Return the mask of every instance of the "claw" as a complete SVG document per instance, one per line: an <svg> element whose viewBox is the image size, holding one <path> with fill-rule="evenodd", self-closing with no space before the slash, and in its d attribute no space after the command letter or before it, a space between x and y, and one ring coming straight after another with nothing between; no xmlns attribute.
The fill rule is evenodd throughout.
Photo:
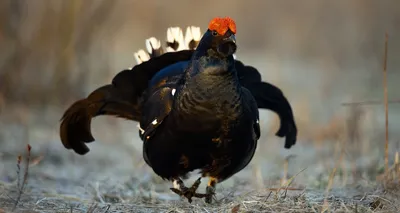
<svg viewBox="0 0 400 213"><path fill-rule="evenodd" d="M201 182L201 178L198 178L193 184L190 188L185 187L182 181L178 181L180 189L172 188L170 188L170 190L179 195L187 198L189 203L191 203L193 197L201 198L205 198L207 196L206 194L196 193L196 191L198 188Z"/></svg>

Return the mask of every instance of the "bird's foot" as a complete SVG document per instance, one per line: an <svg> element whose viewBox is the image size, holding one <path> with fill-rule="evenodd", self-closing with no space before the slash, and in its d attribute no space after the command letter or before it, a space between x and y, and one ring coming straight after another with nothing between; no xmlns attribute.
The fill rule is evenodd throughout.
<svg viewBox="0 0 400 213"><path fill-rule="evenodd" d="M193 197L202 198L206 197L207 196L206 194L196 193L196 191L198 188L201 182L201 178L198 178L193 184L190 188L189 188L184 185L182 180L179 179L175 181L177 181L177 185L179 185L179 189L175 188L170 188L171 190L172 191L180 196L185 197L187 198L189 203L191 203Z"/></svg>
<svg viewBox="0 0 400 213"><path fill-rule="evenodd" d="M212 186L208 186L206 187L205 202L209 204L213 203L212 202L212 199L215 194L215 188Z"/></svg>

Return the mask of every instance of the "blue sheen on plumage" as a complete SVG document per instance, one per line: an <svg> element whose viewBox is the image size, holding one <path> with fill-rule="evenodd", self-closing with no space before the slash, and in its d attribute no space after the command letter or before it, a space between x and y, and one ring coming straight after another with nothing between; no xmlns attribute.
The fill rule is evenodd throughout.
<svg viewBox="0 0 400 213"><path fill-rule="evenodd" d="M155 84L161 80L167 77L177 75L182 74L187 67L189 63L189 61L180 61L182 62L175 63L164 68L159 71L151 80L149 84L151 86Z"/></svg>

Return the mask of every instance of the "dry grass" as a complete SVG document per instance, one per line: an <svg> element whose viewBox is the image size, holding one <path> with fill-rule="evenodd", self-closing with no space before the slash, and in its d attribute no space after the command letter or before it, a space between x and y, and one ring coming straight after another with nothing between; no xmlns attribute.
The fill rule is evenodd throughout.
<svg viewBox="0 0 400 213"><path fill-rule="evenodd" d="M59 196L50 196L44 197L40 196L30 195L30 200L26 199L18 211L29 210L35 212L116 212L120 211L125 212L229 212L236 207L239 208L239 212L326 212L326 204L318 192L305 190L301 193L283 196L282 194L271 194L271 192L251 192L234 199L222 199L211 205L205 205L204 203L194 202L196 204L189 204L184 201L174 201L166 202L164 201L150 202L143 198L141 199L129 200L124 203L101 203L97 202L93 203L93 200L81 200ZM328 196L327 201L329 208L329 212L399 212L398 203L393 195L386 195L379 192L371 193L352 198L337 196ZM4 208L7 209L7 205L12 205L12 201L7 198L1 198Z"/></svg>
<svg viewBox="0 0 400 213"><path fill-rule="evenodd" d="M195 200L191 205L184 200L173 200L165 199L165 193L156 192L152 187L148 188L149 194L138 193L136 188L129 185L133 183L125 183L120 192L110 192L109 190L116 187L113 182L94 183L92 190L88 190L90 196L85 198L81 196L45 192L38 192L39 185L32 184L25 188L28 179L28 175L30 167L40 166L42 157L31 157L30 146L26 155L18 158L16 172L21 173L21 159L26 159L25 168L22 175L22 180L17 177L15 181L8 183L0 182L1 191L0 196L1 210L8 212L17 207L15 212L179 212L285 212L398 212L400 204L399 195L400 172L399 153L395 155L394 164L388 171L380 176L376 184L358 185L358 187L334 187L339 166L344 158L343 142L340 147L336 145L339 155L331 173L327 173L328 179L325 190L301 186L300 182L295 179L301 175L307 175L307 169L303 169L291 176L287 172L286 166L284 166L284 177L291 177L284 180L276 180L277 187L255 190L239 190L242 183L238 182L228 189L220 189L215 203L208 205L201 200ZM35 180L37 173L29 176ZM283 165L289 164L287 157ZM29 163L30 158L34 159ZM382 187L378 183L383 183Z"/></svg>
<svg viewBox="0 0 400 213"><path fill-rule="evenodd" d="M211 205L206 205L202 202L194 201L194 204L190 204L185 201L167 201L157 200L152 202L143 197L125 201L124 203L113 203L111 202L103 203L91 200L82 200L59 196L46 196L30 195L29 199L25 199L18 211L28 210L35 212L133 212L231 212L235 211L240 212L325 212L327 203L329 207L329 212L396 212L399 210L396 206L399 202L378 191L367 192L363 195L355 196L351 198L344 196L339 196L331 195L324 200L322 192L311 190L305 190L298 192L293 192L284 190L281 192L274 192L266 190L249 192L235 197L228 193ZM13 204L11 199L2 197L0 201L5 203L5 206Z"/></svg>
<svg viewBox="0 0 400 213"><path fill-rule="evenodd" d="M78 156L65 150L57 139L49 144L32 146L32 152L21 156L20 161L30 159L29 167L22 168L19 162L15 169L17 153L24 151L23 146L3 147L2 162L10 162L11 167L6 166L3 172L8 173L9 180L0 182L0 209L10 212L17 203L16 212L157 212L298 212L397 212L399 207L399 192L400 168L398 152L394 154L394 158L388 171L379 176L383 161L364 167L359 165L352 167L355 158L349 156L359 153L360 149L352 149L347 140L357 142L359 136L349 133L360 132L360 122L345 123L349 118L345 118L341 121L334 119L338 123L344 123L343 128L331 128L335 133L335 142L322 144L319 149L310 144L306 149L314 148L318 151L310 163L305 157L311 154L304 151L297 155L290 154L278 161L274 160L277 156L273 154L281 144L271 141L266 150L262 145L258 151L272 156L263 160L257 154L251 165L238 176L233 178L233 184L226 186L218 186L217 202L208 206L201 200L196 200L191 204L179 199L169 192L170 183L160 181L142 161L140 152L127 152L125 147L97 142L93 146L92 154L84 157ZM280 165L275 179L273 170L267 170L269 175L262 174L266 162L273 162ZM370 154L372 150L377 149L380 145L377 143L362 154L372 159L383 157ZM25 190L21 192L20 174L27 184ZM117 181L121 173L129 173L127 180ZM28 137L35 135L34 127L27 127ZM365 173L360 177L352 171L354 168ZM322 162L325 168L319 172L315 169ZM114 169L120 162L129 166ZM56 139L58 131L45 133L55 135L50 137ZM363 116L353 110L350 116ZM103 126L98 129L115 127L113 122L109 127ZM251 175L255 167L257 175ZM300 147L308 145L305 143L300 143ZM109 178L102 181L103 175ZM324 147L332 145L325 151ZM377 181L372 180L378 175ZM271 140L265 137L261 140ZM113 159L118 155L120 159ZM129 129L135 125L130 124ZM134 157L130 161L128 157Z"/></svg>
<svg viewBox="0 0 400 213"><path fill-rule="evenodd" d="M28 178L29 172L30 162L31 156L31 147L28 143L27 148L27 153L25 159L25 167L22 179L21 178L21 166L22 156L20 155L18 156L17 163L17 188L18 192L17 193L17 197L15 200L15 204L13 207L13 211L16 209L20 201L21 197L25 190Z"/></svg>

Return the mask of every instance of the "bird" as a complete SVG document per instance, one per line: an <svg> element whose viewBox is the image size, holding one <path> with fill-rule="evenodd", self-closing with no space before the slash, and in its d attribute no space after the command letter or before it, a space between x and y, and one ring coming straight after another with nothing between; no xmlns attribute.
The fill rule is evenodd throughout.
<svg viewBox="0 0 400 213"><path fill-rule="evenodd" d="M245 64L237 59L236 24L231 17L215 17L208 23L208 29L201 35L200 27L188 26L184 37L181 27L169 27L167 32L166 48L162 48L160 40L153 37L145 40L147 51L141 50L133 54L137 64L116 74L111 83L97 88L85 98L78 100L69 106L60 119L60 139L66 149L72 149L76 154L84 155L90 151L87 144L96 141L91 132L91 119L97 116L106 115L118 117L138 122L138 133L143 143L143 157L147 165L161 178L173 183L172 191L192 203L192 198L204 198L206 203L211 203L216 190L216 185L233 176L247 166L253 158L261 133L259 117L259 108L274 111L280 117L280 126L275 135L285 139L284 148L289 149L297 143L297 128L292 107L280 88L270 83L262 81L261 74L255 67ZM200 170L200 177L189 187L185 186L184 181L193 170ZM202 179L208 177L208 183L204 194L196 192Z"/></svg>

